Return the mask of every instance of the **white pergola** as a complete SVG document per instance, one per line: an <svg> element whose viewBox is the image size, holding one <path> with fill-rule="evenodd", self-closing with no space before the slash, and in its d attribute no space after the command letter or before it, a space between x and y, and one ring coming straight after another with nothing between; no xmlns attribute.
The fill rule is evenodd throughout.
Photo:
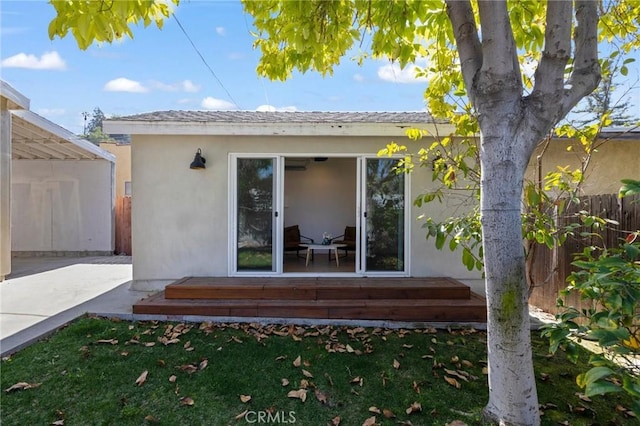
<svg viewBox="0 0 640 426"><path fill-rule="evenodd" d="M11 272L11 167L12 160L93 160L100 159L115 162L115 155L105 151L86 140L78 137L69 131L31 111L29 99L4 81L0 80L0 282Z"/></svg>

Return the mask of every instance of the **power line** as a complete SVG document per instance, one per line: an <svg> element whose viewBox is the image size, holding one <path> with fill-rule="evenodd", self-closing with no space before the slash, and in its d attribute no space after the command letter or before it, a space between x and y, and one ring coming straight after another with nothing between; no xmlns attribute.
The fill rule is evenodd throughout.
<svg viewBox="0 0 640 426"><path fill-rule="evenodd" d="M209 70L215 79L223 89L226 93L229 98L238 109L242 109L238 103L235 100L227 89L207 62L188 34L174 13L173 16L178 25L202 61Z"/></svg>

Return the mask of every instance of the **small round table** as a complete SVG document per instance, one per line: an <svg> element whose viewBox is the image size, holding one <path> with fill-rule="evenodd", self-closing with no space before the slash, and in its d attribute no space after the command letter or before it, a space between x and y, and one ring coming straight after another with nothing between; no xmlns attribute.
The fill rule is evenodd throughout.
<svg viewBox="0 0 640 426"><path fill-rule="evenodd" d="M333 249L336 261L336 266L339 266L339 262L338 249L346 246L346 244L300 244L301 247L306 247L307 249L306 259L305 266L308 266L311 255L314 250L329 250L328 254L330 258L331 249L332 251Z"/></svg>

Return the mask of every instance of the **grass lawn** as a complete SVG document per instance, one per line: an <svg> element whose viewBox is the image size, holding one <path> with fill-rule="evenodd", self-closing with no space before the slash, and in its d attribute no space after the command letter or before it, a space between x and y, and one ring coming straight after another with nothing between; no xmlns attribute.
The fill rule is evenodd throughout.
<svg viewBox="0 0 640 426"><path fill-rule="evenodd" d="M481 412L489 397L486 379L486 333L472 330L397 330L327 326L312 327L262 326L255 324L198 324L121 321L83 317L41 342L37 343L2 361L1 368L2 393L0 403L2 425L232 425L255 424L344 425L378 424L383 425L444 425L458 420L469 425L480 425ZM572 365L560 350L555 356L548 356L548 343L534 334L534 359L543 425L628 425L638 421L624 413L631 402L621 394L589 399L581 395L574 378L586 365Z"/></svg>

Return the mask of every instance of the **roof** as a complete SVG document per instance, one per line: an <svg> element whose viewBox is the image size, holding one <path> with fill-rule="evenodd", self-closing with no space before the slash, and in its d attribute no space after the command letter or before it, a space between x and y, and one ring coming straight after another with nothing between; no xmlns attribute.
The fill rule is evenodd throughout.
<svg viewBox="0 0 640 426"><path fill-rule="evenodd" d="M0 97L7 99L7 109L30 109L30 100L10 85L4 81L0 79Z"/></svg>
<svg viewBox="0 0 640 426"><path fill-rule="evenodd" d="M83 160L104 159L115 163L115 156L90 142L75 135L69 131L28 110L12 110L12 117L12 159L57 159L61 160L70 159Z"/></svg>
<svg viewBox="0 0 640 426"><path fill-rule="evenodd" d="M393 123L416 122L425 122L430 118L426 112L304 112L300 111L292 112L237 111L202 111L170 110L145 113L115 118L119 121L148 121L197 122L252 123Z"/></svg>
<svg viewBox="0 0 640 426"><path fill-rule="evenodd" d="M70 159L104 159L115 163L115 156L86 140L75 135L71 132L29 110L30 106L30 100L10 85L4 81L0 79L0 97L7 100L7 107L11 115L11 159L57 159L61 160Z"/></svg>
<svg viewBox="0 0 640 426"><path fill-rule="evenodd" d="M404 135L407 128L418 127L422 128L436 124L427 112L272 112L250 111L180 111L174 110L152 112L103 120L104 131L109 133L148 134L187 134L202 135L206 134L225 135L323 135L383 136L394 135ZM442 126L446 123L438 122Z"/></svg>

